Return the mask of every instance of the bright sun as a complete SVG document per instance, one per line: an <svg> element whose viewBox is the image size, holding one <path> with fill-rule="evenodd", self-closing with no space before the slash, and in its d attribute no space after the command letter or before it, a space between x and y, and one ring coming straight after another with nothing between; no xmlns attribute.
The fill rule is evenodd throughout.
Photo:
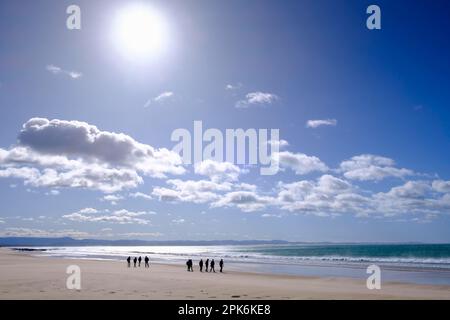
<svg viewBox="0 0 450 320"><path fill-rule="evenodd" d="M133 59L144 59L154 57L161 54L166 48L168 40L168 31L166 22L160 14L152 8L146 5L133 5L122 9L116 14L115 26L113 34L113 39L118 49L126 58Z"/></svg>

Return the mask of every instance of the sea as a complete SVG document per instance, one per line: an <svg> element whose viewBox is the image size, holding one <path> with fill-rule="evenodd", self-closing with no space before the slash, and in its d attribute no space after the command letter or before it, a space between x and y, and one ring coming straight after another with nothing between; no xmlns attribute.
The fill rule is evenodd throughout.
<svg viewBox="0 0 450 320"><path fill-rule="evenodd" d="M367 270L370 265L380 266L382 282L400 282L424 284L450 285L450 244L321 244L309 243L307 244L243 245L200 246L83 246L14 248L22 250L30 250L34 254L57 258L105 260L115 260L124 261L129 256L148 256L151 263L184 265L187 259L193 259L195 268L199 259L224 259L225 265L225 271L229 270L245 272L250 272L318 277L339 277L365 279L370 275Z"/></svg>

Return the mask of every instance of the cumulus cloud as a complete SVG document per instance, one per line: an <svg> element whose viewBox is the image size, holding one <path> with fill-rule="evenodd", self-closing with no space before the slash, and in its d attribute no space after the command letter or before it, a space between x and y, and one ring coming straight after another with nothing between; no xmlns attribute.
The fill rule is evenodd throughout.
<svg viewBox="0 0 450 320"><path fill-rule="evenodd" d="M245 97L245 99L241 100L236 103L236 108L248 108L254 106L260 106L269 105L273 103L278 100L280 100L278 96L272 93L267 93L261 92L257 91L259 92L254 92L248 93Z"/></svg>
<svg viewBox="0 0 450 320"><path fill-rule="evenodd" d="M81 165L77 168L69 168L65 171L61 171L53 169L45 169L39 170L35 168L21 167L23 168L12 168L0 169L0 178L16 178L23 179L26 186L56 188L81 188L97 190L107 193L111 193L119 191L123 189L134 188L143 183L143 179L134 170L120 169L110 169L97 165Z"/></svg>
<svg viewBox="0 0 450 320"><path fill-rule="evenodd" d="M392 216L403 214L422 214L426 215L449 214L450 212L450 194L444 189L436 190L433 182L427 181L408 181L400 186L393 187L387 192L381 192L374 195L373 198L379 212L383 212L385 215Z"/></svg>
<svg viewBox="0 0 450 320"><path fill-rule="evenodd" d="M177 175L185 172L180 156L176 153L164 148L160 149L138 142L126 134L103 131L94 126L84 122L59 120L50 120L42 118L32 118L24 124L18 138L18 144L8 150L0 149L0 177L12 177L24 179L26 184L38 187L78 187L94 189L109 193L119 191L126 188L134 188L143 182L141 175L159 178L165 178L167 173Z"/></svg>
<svg viewBox="0 0 450 320"><path fill-rule="evenodd" d="M129 197L134 198L140 198L144 199L149 200L153 199L152 196L141 192L134 192L136 193L131 193L130 192Z"/></svg>
<svg viewBox="0 0 450 320"><path fill-rule="evenodd" d="M151 212L147 212L143 211L137 212L129 211L125 209L117 210L111 213L106 212L106 213L97 214L100 212L98 210L90 208L86 208L74 213L63 215L63 218L73 221L80 222L104 222L120 224L139 224L146 225L150 224L150 220L141 217L152 214Z"/></svg>
<svg viewBox="0 0 450 320"><path fill-rule="evenodd" d="M314 156L308 156L302 153L294 153L287 151L277 153L273 153L273 161L279 161L279 166L282 168L288 168L294 171L296 174L301 175L307 174L315 171L324 172L328 170L328 167L318 158Z"/></svg>
<svg viewBox="0 0 450 320"><path fill-rule="evenodd" d="M157 187L153 189L152 195L159 199L161 201L167 201L172 202L178 201L182 202L207 203L216 200L219 196L216 192L226 191L231 189L231 183L223 183L219 184L212 181L204 180L195 181L191 180L184 181L176 179L177 180L168 180L167 183L173 188L167 188Z"/></svg>
<svg viewBox="0 0 450 320"><path fill-rule="evenodd" d="M340 164L340 168L346 178L354 180L368 181L371 180L377 181L382 180L388 177L392 177L401 178L415 174L412 170L401 168L395 168L395 161L389 158L368 154L362 154L364 155L355 156L348 160L344 161Z"/></svg>
<svg viewBox="0 0 450 320"><path fill-rule="evenodd" d="M323 175L315 181L304 180L291 183L280 183L278 187L279 189L277 201L281 208L290 211L311 214L319 216L326 216L344 213L355 213L360 214L367 211L370 200L363 196L357 194L355 188L348 182L339 178L329 175Z"/></svg>
<svg viewBox="0 0 450 320"><path fill-rule="evenodd" d="M117 205L117 203L121 200L123 200L123 196L119 195L111 194L109 194L104 196L100 199L103 201L106 201L110 203L112 205Z"/></svg>
<svg viewBox="0 0 450 320"><path fill-rule="evenodd" d="M450 181L436 180L432 182L432 187L435 191L443 193L450 193Z"/></svg>
<svg viewBox="0 0 450 320"><path fill-rule="evenodd" d="M209 159L196 164L194 169L196 174L207 176L214 181L236 181L242 171L239 167L231 163L227 162L219 162Z"/></svg>
<svg viewBox="0 0 450 320"><path fill-rule="evenodd" d="M426 217L450 213L450 195L445 189L435 190L431 181L407 181L403 185L392 187L389 191L376 193L363 192L346 180L329 175L323 175L315 181L307 180L290 183L279 183L279 189L276 203L281 209L298 213L313 214L319 216L327 216L339 214L353 214L360 217L369 216L394 216L414 214L419 214Z"/></svg>
<svg viewBox="0 0 450 320"><path fill-rule="evenodd" d="M75 71L71 71L63 69L60 67L51 64L46 66L46 70L55 75L61 75L59 74L65 75L73 79L78 79L82 77L82 73Z"/></svg>
<svg viewBox="0 0 450 320"><path fill-rule="evenodd" d="M212 203L211 207L232 207L234 206L245 212L251 212L260 210L265 208L269 204L273 201L273 198L265 196L259 196L256 192L250 191L235 191L227 193L218 200Z"/></svg>
<svg viewBox="0 0 450 320"><path fill-rule="evenodd" d="M321 126L336 126L337 124L337 120L335 119L319 119L317 120L308 120L306 124L306 127L309 128L317 128Z"/></svg>

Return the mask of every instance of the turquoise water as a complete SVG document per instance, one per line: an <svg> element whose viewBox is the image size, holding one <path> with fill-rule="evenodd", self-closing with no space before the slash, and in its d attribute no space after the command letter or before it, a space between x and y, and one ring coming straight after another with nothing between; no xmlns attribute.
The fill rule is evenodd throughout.
<svg viewBox="0 0 450 320"><path fill-rule="evenodd" d="M294 260L317 261L328 261L356 263L361 262L378 262L387 264L422 267L424 266L440 268L450 268L450 244L306 244L308 245L301 244L297 245L288 245L266 246L244 247L239 249L240 253L250 255L255 254L269 257L278 257L287 260Z"/></svg>

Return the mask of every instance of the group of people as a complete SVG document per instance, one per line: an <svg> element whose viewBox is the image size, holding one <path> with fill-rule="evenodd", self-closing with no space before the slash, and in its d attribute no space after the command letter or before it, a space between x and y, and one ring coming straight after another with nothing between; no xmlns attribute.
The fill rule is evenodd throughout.
<svg viewBox="0 0 450 320"><path fill-rule="evenodd" d="M138 265L138 267L141 267L142 258L140 255L138 258L136 257L133 258L133 262L135 269ZM149 268L149 260L151 260L147 257L149 256L145 256L144 260L145 264L145 268ZM127 259L128 268L132 267L131 266L131 262L132 260L130 256Z"/></svg>
<svg viewBox="0 0 450 320"><path fill-rule="evenodd" d="M144 259L140 256L132 259L130 255L126 260L127 260L127 265L129 269L131 266L131 262L133 262L133 264L134 268L139 267L141 267L142 260L145 264L145 268L149 268L149 262L150 260L148 256L145 256ZM202 258L199 262L199 268L200 272L203 272L203 267L205 267L205 272L211 272L215 273L215 263L214 259L209 260L209 258L204 262ZM190 259L186 261L187 271L191 272L195 271L193 269L193 263L192 259ZM220 272L222 273L223 272L224 262L222 258L219 263Z"/></svg>
<svg viewBox="0 0 450 320"><path fill-rule="evenodd" d="M205 265L205 272L214 272L215 274L215 262L213 258L210 262L209 257L204 263L202 258L199 262L199 268L200 272L203 272L203 268ZM187 271L193 272L193 263L192 259L189 259L186 263L187 267ZM224 263L222 258L219 263L220 272L222 273L223 271Z"/></svg>

